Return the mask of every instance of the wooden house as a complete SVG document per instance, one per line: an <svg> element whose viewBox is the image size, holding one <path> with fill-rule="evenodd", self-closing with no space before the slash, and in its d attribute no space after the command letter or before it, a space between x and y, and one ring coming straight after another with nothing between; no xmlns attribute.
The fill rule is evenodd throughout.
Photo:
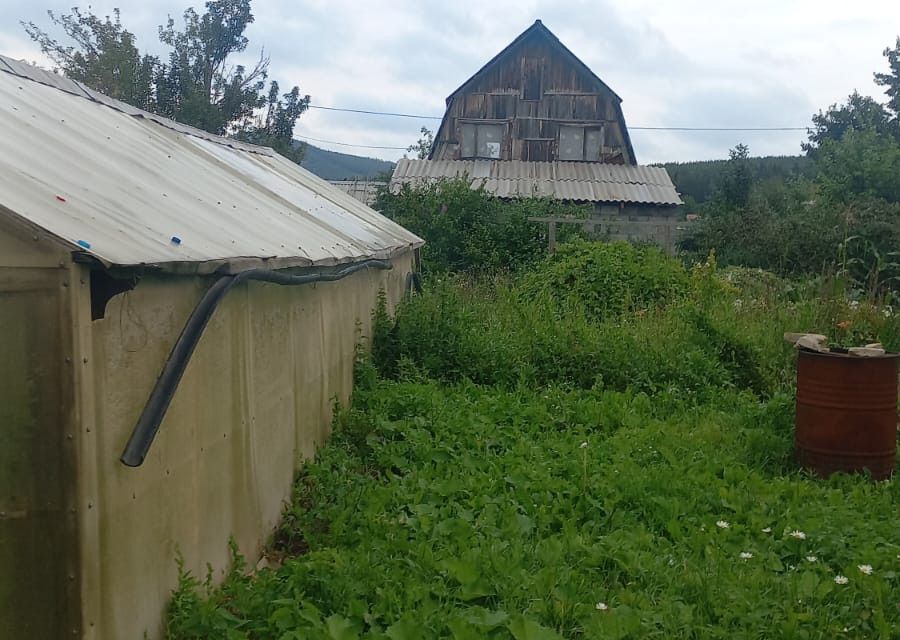
<svg viewBox="0 0 900 640"><path fill-rule="evenodd" d="M436 136L429 160L487 159L533 161L580 161L635 165L636 160L621 108L621 98L564 45L541 21L537 21L458 88L446 99L447 109Z"/></svg>
<svg viewBox="0 0 900 640"><path fill-rule="evenodd" d="M428 159L399 161L389 185L392 191L446 179L467 178L473 188L481 188L499 198L548 198L593 205L593 215L577 221L589 232L607 238L654 242L673 252L682 226L675 213L682 202L665 168L638 166L622 111L621 98L566 47L539 19L451 94ZM555 224L574 220L540 218L549 225L548 237L552 246Z"/></svg>

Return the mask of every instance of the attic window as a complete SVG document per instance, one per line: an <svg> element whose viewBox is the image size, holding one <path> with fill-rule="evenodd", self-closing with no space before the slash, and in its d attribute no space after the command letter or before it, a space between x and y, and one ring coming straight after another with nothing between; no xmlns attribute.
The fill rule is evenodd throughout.
<svg viewBox="0 0 900 640"><path fill-rule="evenodd" d="M559 133L558 160L563 161L590 161L599 162L604 143L604 127L564 126L560 126Z"/></svg>
<svg viewBox="0 0 900 640"><path fill-rule="evenodd" d="M504 130L504 124L485 124L463 123L461 129L460 158L475 158L500 159Z"/></svg>

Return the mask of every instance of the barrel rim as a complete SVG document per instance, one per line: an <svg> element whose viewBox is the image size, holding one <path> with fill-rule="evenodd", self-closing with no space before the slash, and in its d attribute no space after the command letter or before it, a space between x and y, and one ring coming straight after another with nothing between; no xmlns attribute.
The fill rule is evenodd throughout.
<svg viewBox="0 0 900 640"><path fill-rule="evenodd" d="M826 352L821 352L804 348L799 348L798 353L806 356L843 359L862 362L867 361L875 361L900 359L900 353L887 352L883 355L877 356L860 356L848 353Z"/></svg>

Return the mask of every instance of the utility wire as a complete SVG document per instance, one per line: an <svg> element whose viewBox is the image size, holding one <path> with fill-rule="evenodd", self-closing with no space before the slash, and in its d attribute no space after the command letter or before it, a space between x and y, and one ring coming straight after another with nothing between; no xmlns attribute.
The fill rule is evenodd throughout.
<svg viewBox="0 0 900 640"><path fill-rule="evenodd" d="M697 127L633 126L626 126L626 130L635 131L669 131L692 132L784 132L809 131L811 127ZM345 108L309 104L308 108L331 111L382 116L399 117L417 119L442 120L442 117L394 112L386 112L370 110ZM295 137L301 140L354 148L409 151L408 147L355 144L297 135Z"/></svg>
<svg viewBox="0 0 900 640"><path fill-rule="evenodd" d="M812 127L661 127L639 126L632 126L626 125L626 129L631 130L670 131L716 132L765 132L788 131L808 131Z"/></svg>
<svg viewBox="0 0 900 640"><path fill-rule="evenodd" d="M332 111L355 113L373 115L400 117L420 119L427 119L440 120L443 118L436 116L420 115L390 112L383 112L368 110L344 108L315 105L309 104L308 108Z"/></svg>
<svg viewBox="0 0 900 640"><path fill-rule="evenodd" d="M629 130L674 131L725 132L732 131L736 132L771 131L807 131L811 127L682 127L674 126L670 127L658 126L625 126ZM386 112L370 110L344 108L309 104L309 108L314 109L372 115L437 120L442 120L442 117L394 112ZM360 145L347 145L351 146L362 146Z"/></svg>
<svg viewBox="0 0 900 640"><path fill-rule="evenodd" d="M373 149L396 150L400 150L407 151L407 147L384 146L372 145L364 145L347 143L321 139L298 135L295 134L293 137L304 141L318 142L342 146L351 147Z"/></svg>

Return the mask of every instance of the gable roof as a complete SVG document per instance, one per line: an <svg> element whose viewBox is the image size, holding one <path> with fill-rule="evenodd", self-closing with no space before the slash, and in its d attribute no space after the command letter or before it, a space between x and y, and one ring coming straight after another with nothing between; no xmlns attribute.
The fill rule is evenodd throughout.
<svg viewBox="0 0 900 640"><path fill-rule="evenodd" d="M483 187L487 192L497 197L511 198L548 197L560 200L609 203L633 203L670 206L683 204L665 168L661 167L607 164L592 162L540 162L489 160L415 160L403 159L398 162L389 186L394 192L404 185L418 186L452 178L466 177L473 188Z"/></svg>
<svg viewBox="0 0 900 640"><path fill-rule="evenodd" d="M609 92L616 99L614 105L616 116L621 125L624 142L632 161L636 163L636 157L621 105L622 101L621 97L572 52L538 19L507 46L492 58L473 75L463 83L446 98L447 108L439 126L438 131L442 130L446 123L449 112L449 106L456 95L463 91L480 76L488 71L513 49L530 37L534 36L543 38L565 58L600 86ZM429 153L429 158L433 155L439 141L436 136Z"/></svg>
<svg viewBox="0 0 900 640"><path fill-rule="evenodd" d="M418 237L269 148L250 145L204 132L141 110L98 93L73 80L0 56L0 215L44 229L74 251L91 255L106 266L152 265L166 271L196 273L338 264L368 258L385 258L423 244Z"/></svg>
<svg viewBox="0 0 900 640"><path fill-rule="evenodd" d="M478 77L489 70L514 48L530 37L535 36L542 37L547 41L564 57L572 64L577 67L599 85L609 92L621 103L621 97L617 94L584 63L573 53L538 19L507 46L492 58L467 80L449 95L446 100L448 105L454 96L463 90Z"/></svg>

